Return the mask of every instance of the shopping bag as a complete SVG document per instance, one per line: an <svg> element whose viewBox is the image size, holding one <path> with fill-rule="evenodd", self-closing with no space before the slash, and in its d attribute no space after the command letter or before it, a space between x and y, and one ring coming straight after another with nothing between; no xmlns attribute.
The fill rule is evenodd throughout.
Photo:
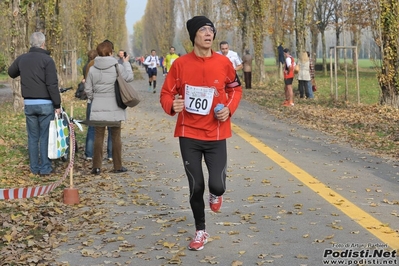
<svg viewBox="0 0 399 266"><path fill-rule="evenodd" d="M48 158L51 159L57 159L62 157L66 155L68 147L68 142L67 142L69 135L69 131L67 121L62 118L58 118L58 115L55 115L55 119L51 121L50 122L49 132L48 153Z"/></svg>
<svg viewBox="0 0 399 266"><path fill-rule="evenodd" d="M119 72L118 67L119 66L115 65L117 73L117 82L119 86L120 95L124 104L129 107L133 107L137 105L140 101L140 99L138 93L134 88L131 82L126 82Z"/></svg>
<svg viewBox="0 0 399 266"><path fill-rule="evenodd" d="M56 159L57 153L57 132L55 120L51 120L50 123L49 130L48 149L48 158L51 159Z"/></svg>

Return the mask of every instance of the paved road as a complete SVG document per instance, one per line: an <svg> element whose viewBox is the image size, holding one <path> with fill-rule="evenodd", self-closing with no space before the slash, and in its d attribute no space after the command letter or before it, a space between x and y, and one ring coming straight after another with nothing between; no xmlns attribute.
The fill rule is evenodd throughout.
<svg viewBox="0 0 399 266"><path fill-rule="evenodd" d="M80 189L81 198L87 203L95 201L97 205L87 205L87 223L76 222L80 219L71 220L71 231L66 234L67 241L59 247L59 263L67 262L71 265L168 265L172 264L189 265L269 265L286 266L305 265L314 266L323 265L323 255L338 256L339 251L346 251L345 263L363 262L354 253L360 251L369 256L368 250L387 251L385 260L392 260L391 265L398 265L391 256L390 249L399 249L399 208L398 195L399 185L397 163L370 156L366 152L353 149L348 145L341 145L331 137L278 120L261 108L243 100L233 119L235 134L228 141L228 182L221 213L214 213L207 209L207 230L212 238L202 251L195 252L185 249L194 231L193 220L188 201L188 187L179 152L178 141L173 136L175 117L168 117L159 106L159 91L155 94L148 92L146 79L135 82L144 99L135 109L129 109L129 118L123 129L124 161L131 171L124 175L111 174L100 178L92 177L91 186L100 187L102 192L96 199L84 199L84 192L92 188L82 183ZM383 259L368 257L365 265L376 265ZM104 218L94 226L90 225L98 216ZM164 78L159 77L159 88ZM104 209L108 212L107 216L102 216Z"/></svg>

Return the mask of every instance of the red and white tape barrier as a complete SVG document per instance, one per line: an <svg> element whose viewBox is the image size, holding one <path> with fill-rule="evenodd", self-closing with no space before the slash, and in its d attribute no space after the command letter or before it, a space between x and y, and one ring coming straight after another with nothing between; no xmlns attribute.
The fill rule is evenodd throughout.
<svg viewBox="0 0 399 266"><path fill-rule="evenodd" d="M75 154L75 139L74 126L74 122L70 122L68 118L70 133L70 148L72 148L72 155L69 162L68 166L65 171L64 176L56 182L43 186L20 188L0 189L0 200L19 199L34 197L46 194L50 192L56 188L65 180L69 173L71 168L73 167Z"/></svg>

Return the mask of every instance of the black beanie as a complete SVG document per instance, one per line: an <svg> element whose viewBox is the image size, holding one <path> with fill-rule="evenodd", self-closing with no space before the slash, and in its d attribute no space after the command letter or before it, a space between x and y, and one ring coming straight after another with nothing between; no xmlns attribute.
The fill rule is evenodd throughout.
<svg viewBox="0 0 399 266"><path fill-rule="evenodd" d="M214 35L213 39L215 39L216 34L216 30L213 23L206 17L204 16L194 16L194 17L188 20L186 24L187 29L189 33L190 39L193 45L194 45L194 41L197 31L203 26L209 26L213 28L214 28Z"/></svg>

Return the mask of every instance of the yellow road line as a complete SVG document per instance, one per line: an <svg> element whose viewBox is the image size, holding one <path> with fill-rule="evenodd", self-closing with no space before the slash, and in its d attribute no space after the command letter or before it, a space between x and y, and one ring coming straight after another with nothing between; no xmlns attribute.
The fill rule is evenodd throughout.
<svg viewBox="0 0 399 266"><path fill-rule="evenodd" d="M399 234L394 230L369 214L327 186L287 159L276 152L256 138L252 136L236 125L232 124L233 133L234 132L253 146L272 160L281 167L291 174L296 178L331 204L347 215L349 217L390 247L395 250L399 250Z"/></svg>

